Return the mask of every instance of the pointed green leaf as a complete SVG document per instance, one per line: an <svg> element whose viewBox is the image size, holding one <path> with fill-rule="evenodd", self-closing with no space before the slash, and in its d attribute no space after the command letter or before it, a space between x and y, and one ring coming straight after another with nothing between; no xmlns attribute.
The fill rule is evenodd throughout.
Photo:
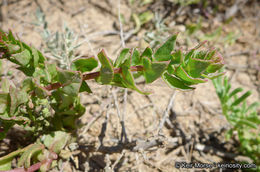
<svg viewBox="0 0 260 172"><path fill-rule="evenodd" d="M33 63L35 68L38 67L39 59L40 58L38 53L37 49L32 46L31 48L33 57Z"/></svg>
<svg viewBox="0 0 260 172"><path fill-rule="evenodd" d="M187 86L180 80L174 76L172 75L170 75L166 72L164 72L163 75L163 77L162 77L167 84L172 88L175 88L183 90L190 90L195 89L195 88Z"/></svg>
<svg viewBox="0 0 260 172"><path fill-rule="evenodd" d="M258 127L258 125L254 122L249 121L245 119L240 119L237 123L238 126L243 126L243 125L247 126L251 128L257 129Z"/></svg>
<svg viewBox="0 0 260 172"><path fill-rule="evenodd" d="M243 88L237 88L235 89L230 93L228 97L232 97L236 95L238 93L243 91Z"/></svg>
<svg viewBox="0 0 260 172"><path fill-rule="evenodd" d="M150 59L152 62L153 60L153 55L152 57L153 53L153 52L151 48L147 47L141 55L141 58L146 57Z"/></svg>
<svg viewBox="0 0 260 172"><path fill-rule="evenodd" d="M154 56L156 61L167 61L171 60L171 53L174 49L175 43L177 38L177 34L172 36L159 48L158 49L155 53Z"/></svg>
<svg viewBox="0 0 260 172"><path fill-rule="evenodd" d="M126 88L126 87L127 86L123 85L122 80L123 80L120 74L114 74L114 77L111 83L109 84L116 86Z"/></svg>
<svg viewBox="0 0 260 172"><path fill-rule="evenodd" d="M55 64L51 64L45 63L45 69L46 75L48 79L48 82L52 82L57 81L57 76L58 74L57 69Z"/></svg>
<svg viewBox="0 0 260 172"><path fill-rule="evenodd" d="M142 61L141 62L140 54L138 50L134 49L132 55L131 67L132 66L141 65Z"/></svg>
<svg viewBox="0 0 260 172"><path fill-rule="evenodd" d="M188 75L184 69L183 70L182 66L181 66L177 68L176 71L176 76L178 77L187 83L192 85L193 84L203 83L207 82L207 79L198 78L194 78Z"/></svg>
<svg viewBox="0 0 260 172"><path fill-rule="evenodd" d="M29 63L31 59L31 55L29 51L26 49L25 48L22 52L12 55L11 57L17 61L17 62L23 66L25 66Z"/></svg>
<svg viewBox="0 0 260 172"><path fill-rule="evenodd" d="M11 86L10 87L9 91L10 95L10 114L14 114L18 106L22 104L27 102L28 100L28 94L23 90L19 90Z"/></svg>
<svg viewBox="0 0 260 172"><path fill-rule="evenodd" d="M103 49L98 55L99 60L101 63L100 76L97 80L103 84L109 84L113 79L114 74L113 67L109 59L106 55Z"/></svg>
<svg viewBox="0 0 260 172"><path fill-rule="evenodd" d="M93 93L92 92L86 81L82 81L82 84L80 88L79 92L85 92L85 91L89 93Z"/></svg>
<svg viewBox="0 0 260 172"><path fill-rule="evenodd" d="M210 64L207 69L206 72L209 73L213 73L222 68L224 65L223 63L212 63L214 64Z"/></svg>
<svg viewBox="0 0 260 172"><path fill-rule="evenodd" d="M171 63L169 64L181 64L183 60L183 55L181 50L177 50L176 52L172 54Z"/></svg>
<svg viewBox="0 0 260 172"><path fill-rule="evenodd" d="M213 61L209 60L202 60L200 59L190 58L187 64L184 68L185 72L186 70L187 72L191 77L195 78L200 77L202 72L204 72L207 68Z"/></svg>
<svg viewBox="0 0 260 172"><path fill-rule="evenodd" d="M129 49L127 48L126 48L122 50L119 55L114 64L114 67L120 67L121 63L122 65L126 59L130 57L127 55L129 53Z"/></svg>
<svg viewBox="0 0 260 172"><path fill-rule="evenodd" d="M82 77L81 77L80 73L74 71L64 70L58 70L58 78L59 82L63 85L62 90L65 93L71 96L77 96L79 92L81 85L82 81Z"/></svg>
<svg viewBox="0 0 260 172"><path fill-rule="evenodd" d="M137 88L135 84L134 79L131 72L130 72L128 67L122 66L122 83L128 88L135 90L141 94L151 94L147 92L143 92Z"/></svg>
<svg viewBox="0 0 260 172"><path fill-rule="evenodd" d="M151 62L148 58L144 57L143 60L143 65L144 69L143 73L145 78L146 83L151 83L160 77L166 68L167 66L167 64L158 62Z"/></svg>
<svg viewBox="0 0 260 172"><path fill-rule="evenodd" d="M245 93L240 97L233 102L231 106L235 106L239 104L244 101L247 97L248 97L253 93L250 91L248 91Z"/></svg>
<svg viewBox="0 0 260 172"><path fill-rule="evenodd" d="M72 62L73 66L74 64L77 71L81 71L82 73L86 72L91 71L97 67L98 65L98 61L93 57L89 57L91 58L81 58L76 60Z"/></svg>

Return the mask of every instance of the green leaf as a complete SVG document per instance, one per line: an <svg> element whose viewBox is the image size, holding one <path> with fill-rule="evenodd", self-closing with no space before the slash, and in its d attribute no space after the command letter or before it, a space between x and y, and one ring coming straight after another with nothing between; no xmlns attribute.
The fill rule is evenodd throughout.
<svg viewBox="0 0 260 172"><path fill-rule="evenodd" d="M131 67L132 66L141 65L142 61L141 62L140 54L138 50L134 49L132 55Z"/></svg>
<svg viewBox="0 0 260 172"><path fill-rule="evenodd" d="M58 137L57 135L54 139L56 140L52 143L50 150L51 150L56 153L59 153L66 145L70 138L70 135L66 133L64 133L62 137L60 136Z"/></svg>
<svg viewBox="0 0 260 172"><path fill-rule="evenodd" d="M103 49L98 55L99 61L101 62L100 77L96 80L102 83L103 84L109 84L113 79L114 74L113 67L109 59L106 55L104 51Z"/></svg>
<svg viewBox="0 0 260 172"><path fill-rule="evenodd" d="M81 58L76 60L72 62L73 66L74 64L77 71L81 71L82 73L86 72L91 71L97 67L98 65L98 61L93 57L89 57L91 58Z"/></svg>
<svg viewBox="0 0 260 172"><path fill-rule="evenodd" d="M20 167L24 166L25 168L29 168L31 165L31 160L34 155L40 151L42 151L44 148L45 147L41 144L34 144L28 148L22 155L20 159L18 161L18 167Z"/></svg>
<svg viewBox="0 0 260 172"><path fill-rule="evenodd" d="M130 49L126 48L122 50L119 55L114 64L114 67L120 67L124 62L128 57L129 59L129 56L127 56L129 52L129 50Z"/></svg>
<svg viewBox="0 0 260 172"><path fill-rule="evenodd" d="M50 150L56 152L54 153L59 153L60 151L61 150L62 150L69 140L70 136L68 133L61 131L57 131L53 132L47 135L45 135L42 137L41 137L40 141Z"/></svg>
<svg viewBox="0 0 260 172"><path fill-rule="evenodd" d="M46 77L48 78L48 82L52 82L57 81L57 76L58 74L57 69L55 64L51 64L45 63L45 67Z"/></svg>
<svg viewBox="0 0 260 172"><path fill-rule="evenodd" d="M81 86L82 80L82 75L81 77L80 73L74 71L64 70L59 69L58 72L58 78L59 82L64 86L61 89L63 92L71 96L75 96L74 97L78 95Z"/></svg>
<svg viewBox="0 0 260 172"><path fill-rule="evenodd" d="M212 61L210 60L204 60L200 59L190 58L187 64L184 68L185 72L186 70L187 72L191 77L196 78L201 76L201 73L205 71Z"/></svg>
<svg viewBox="0 0 260 172"><path fill-rule="evenodd" d="M40 98L41 99L47 98L46 97L51 95L51 93L43 87L38 84L35 82L34 81L35 88L35 92L36 96Z"/></svg>
<svg viewBox="0 0 260 172"><path fill-rule="evenodd" d="M213 73L222 68L224 65L223 63L212 63L214 64L210 64L206 70L207 73Z"/></svg>
<svg viewBox="0 0 260 172"><path fill-rule="evenodd" d="M0 93L0 114L5 112L6 109L8 105L8 93Z"/></svg>
<svg viewBox="0 0 260 172"><path fill-rule="evenodd" d="M20 50L20 46L12 44L7 44L6 46L8 50L8 51L10 54L14 54L18 52Z"/></svg>
<svg viewBox="0 0 260 172"><path fill-rule="evenodd" d="M1 85L1 88L3 92L8 93L9 91L10 84L10 80L6 78L3 78Z"/></svg>
<svg viewBox="0 0 260 172"><path fill-rule="evenodd" d="M153 53L153 52L151 48L147 47L141 55L141 58L146 57L150 59L152 62L153 60L153 55L152 57Z"/></svg>
<svg viewBox="0 0 260 172"><path fill-rule="evenodd" d="M207 74L208 75L202 74L201 75L202 77L212 80L219 77L224 75L226 72L221 72L221 73Z"/></svg>
<svg viewBox="0 0 260 172"><path fill-rule="evenodd" d="M244 125L249 127L252 128L257 129L258 127L258 125L256 123L249 121L245 119L240 119L237 123L237 125L241 127L242 126Z"/></svg>
<svg viewBox="0 0 260 172"><path fill-rule="evenodd" d="M191 85L200 83L204 83L207 82L207 79L198 78L194 78L188 75L184 69L183 70L182 66L181 66L177 68L176 71L176 76L183 80L187 83Z"/></svg>
<svg viewBox="0 0 260 172"><path fill-rule="evenodd" d="M18 150L17 150L5 156L1 157L0 158L0 171L10 170L11 169L11 165L12 161L15 157L16 156L23 152L24 150L25 149L20 149Z"/></svg>
<svg viewBox="0 0 260 172"><path fill-rule="evenodd" d="M78 94L80 90L81 84L81 82L77 82L79 83L72 83L66 86L65 86L62 88L63 92L70 96L76 97Z"/></svg>
<svg viewBox="0 0 260 172"><path fill-rule="evenodd" d="M123 80L120 74L114 74L114 77L111 83L109 84L116 86L126 88L126 87L127 86L123 85L122 80Z"/></svg>
<svg viewBox="0 0 260 172"><path fill-rule="evenodd" d="M166 69L167 65L166 63L155 62L151 62L148 58L144 57L143 60L143 65L144 69L143 73L145 78L146 83L151 83L160 77L164 71Z"/></svg>
<svg viewBox="0 0 260 172"><path fill-rule="evenodd" d="M172 88L175 88L183 90L190 90L195 89L195 88L187 86L180 80L174 76L172 75L170 75L166 72L164 72L163 75L163 77L162 77L167 84Z"/></svg>
<svg viewBox="0 0 260 172"><path fill-rule="evenodd" d="M243 91L243 88L237 88L235 89L230 93L228 97L232 97L236 95L238 93Z"/></svg>
<svg viewBox="0 0 260 172"><path fill-rule="evenodd" d="M135 90L140 93L143 94L151 94L147 92L143 92L137 88L135 84L134 79L131 72L130 72L128 67L124 66L122 66L122 83L128 88Z"/></svg>
<svg viewBox="0 0 260 172"><path fill-rule="evenodd" d="M58 80L61 84L66 85L70 84L71 83L77 83L81 81L81 78L80 73L79 73L75 71L66 70L58 69L57 72L58 76Z"/></svg>
<svg viewBox="0 0 260 172"><path fill-rule="evenodd" d="M251 91L247 91L247 92L237 99L231 104L231 108L233 106L235 106L241 103L242 102L248 97L252 94Z"/></svg>
<svg viewBox="0 0 260 172"><path fill-rule="evenodd" d="M86 81L82 81L82 82L79 92L85 92L85 91L89 93L93 93L92 92Z"/></svg>
<svg viewBox="0 0 260 172"><path fill-rule="evenodd" d="M28 94L23 90L19 90L11 86L10 87L9 91L10 95L10 114L14 114L18 106L22 104L27 102L28 100Z"/></svg>
<svg viewBox="0 0 260 172"><path fill-rule="evenodd" d="M33 57L33 63L35 68L38 67L39 61L39 57L40 59L37 49L32 46L31 48Z"/></svg>
<svg viewBox="0 0 260 172"><path fill-rule="evenodd" d="M155 60L160 61L167 61L171 60L171 53L174 49L175 43L177 38L177 34L172 36L159 48L158 49L155 53L154 55L155 59Z"/></svg>
<svg viewBox="0 0 260 172"><path fill-rule="evenodd" d="M256 102L252 103L246 110L246 113L250 111L255 109L260 106L260 102Z"/></svg>
<svg viewBox="0 0 260 172"><path fill-rule="evenodd" d="M153 13L149 11L144 11L146 12L141 13L138 17L140 21L141 25L142 25L152 20L154 16L153 17Z"/></svg>
<svg viewBox="0 0 260 172"><path fill-rule="evenodd" d="M12 55L11 57L17 61L20 65L25 66L30 62L31 58L31 56L30 51L29 51L26 49L25 48L22 52Z"/></svg>

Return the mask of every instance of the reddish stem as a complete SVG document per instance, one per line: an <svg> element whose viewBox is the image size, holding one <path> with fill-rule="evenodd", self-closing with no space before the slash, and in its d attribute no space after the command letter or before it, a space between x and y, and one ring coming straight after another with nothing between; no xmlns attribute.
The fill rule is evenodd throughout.
<svg viewBox="0 0 260 172"><path fill-rule="evenodd" d="M83 80L90 80L100 76L100 72L94 72L92 73L88 73L83 75ZM63 86L61 85L63 84L56 82L58 83L54 83L49 85L44 88L49 91L57 89ZM130 71L134 72L135 71L141 71L143 70L143 66L131 66L130 69ZM114 68L114 72L115 74L120 73L122 73L122 68Z"/></svg>

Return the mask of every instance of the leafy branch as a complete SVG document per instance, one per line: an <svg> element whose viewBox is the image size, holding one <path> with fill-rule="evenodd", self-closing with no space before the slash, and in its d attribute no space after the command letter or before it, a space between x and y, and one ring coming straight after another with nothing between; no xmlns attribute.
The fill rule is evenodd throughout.
<svg viewBox="0 0 260 172"><path fill-rule="evenodd" d="M28 168L30 168L31 162L42 162L41 167L42 171L47 171L51 168L50 163L55 160L45 161L53 151L60 157L60 153L69 141L61 140L67 138L77 129L76 120L85 113L85 107L80 103L79 94L83 92L93 93L92 92L86 81L94 78L96 82L103 85L112 85L131 89L143 94L149 94L149 92L140 90L135 83L135 79L142 76L147 84L151 83L161 77L170 87L182 90L191 90L195 89L194 85L207 82L209 78L212 79L224 74L216 72L224 65L222 56L215 49L205 50L199 50L203 43L187 52L180 50L173 51L178 34L172 36L160 47L154 52L149 46L141 53L136 49L131 50L127 48L123 49L115 61L112 61L106 54L104 50L100 51L97 55L98 59L93 57L87 58L79 58L74 60L69 64L70 70L61 69L54 64L48 63L46 59L41 52L32 46L26 44L13 36L12 32L6 33L0 30L0 60L5 59L17 64L17 69L24 73L26 77L18 87L12 84L5 77L2 81L0 96L0 123L3 126L0 131L0 139L5 138L7 131L16 124L22 127L33 136L41 139L37 143L37 149L28 148L24 152L20 152L14 156L0 159L0 169L9 170L11 162L15 156L20 156L18 166ZM51 133L61 133L61 134L47 136ZM100 62L101 67L95 71L92 71L97 68ZM56 146L58 151L54 151ZM38 146L43 144L44 147Z"/></svg>
<svg viewBox="0 0 260 172"><path fill-rule="evenodd" d="M259 150L260 140L260 133L259 131L260 119L256 109L260 106L260 102L255 102L249 105L248 105L246 101L248 97L252 94L250 90L246 92L241 95L239 95L243 90L241 87L237 88L231 91L231 85L229 82L227 77L224 78L220 77L212 81L216 89L217 94L220 100L222 108L222 111L225 116L227 120L231 125L231 129L227 133L227 137L229 138L233 136L237 133L240 144L240 152L250 157L258 166L260 163L259 159L260 153L260 148Z"/></svg>

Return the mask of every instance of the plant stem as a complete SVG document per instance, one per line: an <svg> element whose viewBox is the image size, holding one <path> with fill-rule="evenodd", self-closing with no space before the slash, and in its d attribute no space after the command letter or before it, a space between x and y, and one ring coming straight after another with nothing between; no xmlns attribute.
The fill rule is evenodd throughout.
<svg viewBox="0 0 260 172"><path fill-rule="evenodd" d="M99 72L95 72L84 74L83 75L83 80L89 80L94 79L100 76L100 72L98 71ZM49 91L57 89L63 86L61 83L57 82L58 83L55 83L48 85L45 87L44 88ZM143 69L143 66L131 66L130 69L131 72L139 71L143 71L144 67ZM114 68L114 72L115 74L122 73L122 68Z"/></svg>

